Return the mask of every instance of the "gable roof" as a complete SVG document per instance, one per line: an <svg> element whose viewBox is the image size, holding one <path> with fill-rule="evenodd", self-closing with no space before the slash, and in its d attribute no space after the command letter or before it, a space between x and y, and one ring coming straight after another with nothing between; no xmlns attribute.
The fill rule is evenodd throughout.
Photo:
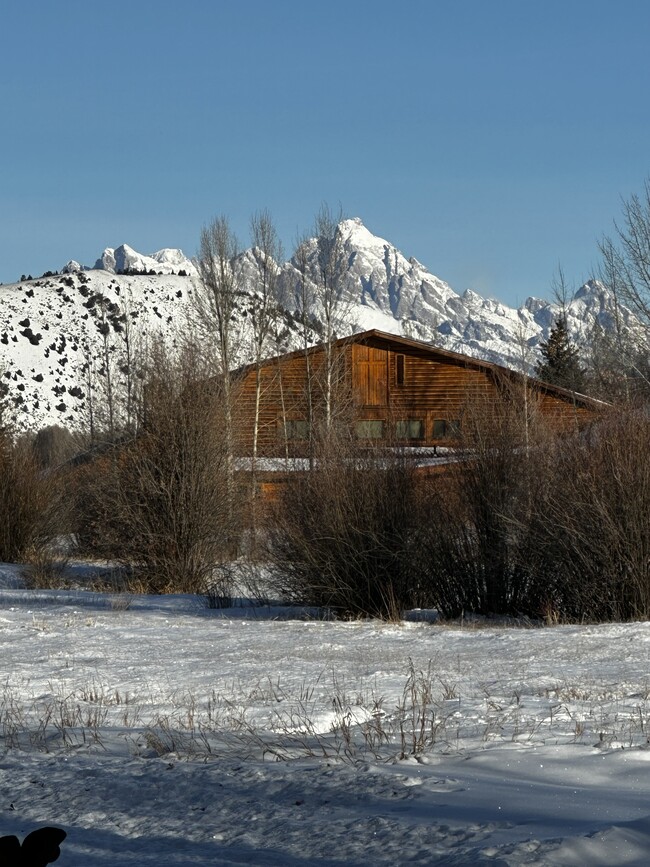
<svg viewBox="0 0 650 867"><path fill-rule="evenodd" d="M493 376L521 382L527 380L537 389L584 407L595 410L602 409L608 405L604 402L553 384L545 382L498 364L437 347L430 343L374 329L337 339L333 345L339 349L352 344L373 345L379 344L388 350L414 354L431 359L485 372ZM262 366L304 356L306 352L311 355L322 350L323 342L304 349L293 350L264 360ZM242 375L255 368L255 364L249 364L235 372Z"/></svg>

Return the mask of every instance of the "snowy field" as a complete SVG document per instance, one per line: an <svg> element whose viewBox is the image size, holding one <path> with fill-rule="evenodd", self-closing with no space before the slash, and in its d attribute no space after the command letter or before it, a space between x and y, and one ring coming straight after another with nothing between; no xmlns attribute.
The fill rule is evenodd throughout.
<svg viewBox="0 0 650 867"><path fill-rule="evenodd" d="M68 832L58 863L63 867L202 865L366 865L370 864L503 865L647 865L650 861L650 623L541 629L467 625L451 627L416 619L396 625L300 619L298 612L279 608L210 610L194 597L130 597L88 592L23 590L15 567L0 567L0 834L24 835L42 824L58 825Z"/></svg>

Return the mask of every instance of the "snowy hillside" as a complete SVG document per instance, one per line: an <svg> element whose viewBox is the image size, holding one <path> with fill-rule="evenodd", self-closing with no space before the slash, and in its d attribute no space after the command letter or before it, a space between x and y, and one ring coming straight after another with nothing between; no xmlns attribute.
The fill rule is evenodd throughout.
<svg viewBox="0 0 650 867"><path fill-rule="evenodd" d="M0 360L4 381L9 387L9 413L20 429L37 429L48 424L58 424L75 430L87 424L89 378L103 377L105 361L124 359L128 339L134 344L158 332L169 342L174 341L192 285L190 277L116 276L107 271L79 272L0 287Z"/></svg>
<svg viewBox="0 0 650 867"><path fill-rule="evenodd" d="M8 389L9 415L21 430L34 430L53 423L74 429L87 425L89 389L97 389L111 364L117 377L127 375L133 352L159 334L170 344L176 340L190 313L197 280L195 266L180 250L167 249L145 256L125 245L106 249L91 270L71 260L60 274L0 287L0 380ZM390 243L373 235L357 218L341 222L347 266L343 281L348 299L344 321L338 323L339 335L372 328L409 335L445 348L520 368L524 355L533 364L539 341L547 337L557 311L549 302L530 298L518 311L468 290L461 296L416 260L407 258ZM612 300L600 284L590 281L577 292L568 309L568 327L573 337L583 343L596 320L606 328L612 324ZM281 265L280 293L283 305L293 313L299 276L295 261ZM239 260L251 291L252 253L247 250ZM247 362L246 316L241 317L244 334L239 362ZM286 349L296 345L297 336L286 332ZM251 302L244 292L243 306ZM318 318L319 310L315 306L311 312ZM310 248L315 256L315 240Z"/></svg>

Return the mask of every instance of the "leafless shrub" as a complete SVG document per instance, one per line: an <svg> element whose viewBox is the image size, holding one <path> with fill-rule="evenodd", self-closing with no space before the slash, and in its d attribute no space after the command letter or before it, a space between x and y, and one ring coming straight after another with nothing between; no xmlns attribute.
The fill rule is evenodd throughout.
<svg viewBox="0 0 650 867"><path fill-rule="evenodd" d="M30 588L47 589L58 589L68 585L65 575L69 561L68 557L51 547L44 547L31 550L27 556L27 564L22 573L26 586Z"/></svg>
<svg viewBox="0 0 650 867"><path fill-rule="evenodd" d="M412 467L402 453L362 449L344 428L332 425L316 445L313 469L292 478L286 486L271 534L272 584L282 597L298 603L325 607L344 617L375 616L387 619L399 619L404 608L411 607L418 602L413 546L418 537L414 532L417 521L417 487Z"/></svg>
<svg viewBox="0 0 650 867"><path fill-rule="evenodd" d="M534 409L530 396L507 393L489 402L479 397L468 402L465 408L460 444L464 458L450 467L429 490L429 516L421 531L426 535L426 560L421 564L436 605L444 617L457 617L464 613L512 615L529 614L537 610L535 577L541 566L533 524L539 498L549 479L550 439Z"/></svg>
<svg viewBox="0 0 650 867"><path fill-rule="evenodd" d="M647 458L650 441L650 422L644 413L617 409L592 428L588 436L567 439L557 453L552 479L539 503L536 542L546 564L546 596L548 609L563 619L582 620L636 619L650 617L650 467Z"/></svg>
<svg viewBox="0 0 650 867"><path fill-rule="evenodd" d="M212 609L222 609L231 607L233 603L233 568L231 563L217 565L212 574L206 581L206 589L203 594L203 598L207 608Z"/></svg>
<svg viewBox="0 0 650 867"><path fill-rule="evenodd" d="M67 429L57 425L50 425L39 430L35 435L32 446L39 466L44 469L55 468L69 460L76 453L77 445L73 436Z"/></svg>
<svg viewBox="0 0 650 867"><path fill-rule="evenodd" d="M187 347L174 359L159 345L149 359L141 413L140 434L136 439L120 444L98 458L97 464L90 472L90 481L82 486L82 503L91 500L86 514L94 516L85 534L98 554L131 567L133 576L142 581L149 592L203 592L212 580L216 569L236 552L238 521L235 490L232 483L232 456L223 433L226 415L219 380L209 376L197 348Z"/></svg>
<svg viewBox="0 0 650 867"><path fill-rule="evenodd" d="M238 562L238 580L241 584L243 589L249 598L257 605L269 605L271 601L270 596L270 592L268 567L266 563L260 563L253 560L248 559Z"/></svg>
<svg viewBox="0 0 650 867"><path fill-rule="evenodd" d="M647 404L650 393L650 356L648 352L648 334L644 327L632 321L624 322L621 313L621 307L618 303L615 308L612 326L606 330L596 321L591 333L586 356L587 367L586 371L590 395L617 404L635 405L640 407ZM612 291L616 291L611 284Z"/></svg>
<svg viewBox="0 0 650 867"><path fill-rule="evenodd" d="M645 618L650 617L650 467L646 459L650 440L650 424L644 412L620 409L602 416L587 429L551 433L524 381L516 381L496 399L472 398L465 407L459 444L463 457L444 472L419 481L402 455L363 451L336 426L317 445L312 470L290 480L272 536L273 579L275 588L289 600L328 608L340 615L399 618L405 608L434 606L446 619L470 614L531 618L551 624L564 621Z"/></svg>
<svg viewBox="0 0 650 867"><path fill-rule="evenodd" d="M56 473L42 471L31 445L26 439L16 441L7 430L0 432L0 561L11 562L23 562L30 554L36 558L41 550L48 547L56 536L66 529L66 504L59 477Z"/></svg>
<svg viewBox="0 0 650 867"><path fill-rule="evenodd" d="M146 594L149 589L145 581L138 576L133 574L133 570L128 565L116 565L111 568L104 568L96 571L92 571L73 585L97 593L106 594L109 607L115 610L124 610L130 606L135 596Z"/></svg>

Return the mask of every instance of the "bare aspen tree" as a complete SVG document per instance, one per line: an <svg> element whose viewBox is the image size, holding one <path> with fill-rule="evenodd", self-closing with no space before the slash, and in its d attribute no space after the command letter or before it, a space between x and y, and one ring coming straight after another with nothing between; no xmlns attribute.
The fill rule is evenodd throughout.
<svg viewBox="0 0 650 867"><path fill-rule="evenodd" d="M525 439L525 454L529 456L529 425L530 421L529 398L529 379L531 368L531 349L529 341L529 332L528 325L520 318L517 326L516 339L519 355L518 359L523 375L521 382L523 403L522 409L524 421Z"/></svg>
<svg viewBox="0 0 650 867"><path fill-rule="evenodd" d="M285 456L288 462L289 456L289 443L286 434L287 406L283 375L285 364L283 356L290 345L293 334L288 324L288 315L280 298L283 291L282 287L278 285L276 289L278 296L270 323L269 346L271 355L275 356L274 382L277 386L280 404L280 422L283 427L283 437ZM279 279L283 269L278 268L277 275Z"/></svg>
<svg viewBox="0 0 650 867"><path fill-rule="evenodd" d="M314 301L313 286L309 278L309 245L307 236L297 238L293 261L298 273L298 281L296 295L296 309L298 320L300 324L301 346L305 357L305 388L308 440L308 452L311 466L313 462L313 390L310 348L313 338L313 329L311 319L311 311ZM285 420L285 447L288 457L288 439L286 433L286 418Z"/></svg>
<svg viewBox="0 0 650 867"><path fill-rule="evenodd" d="M228 490L232 498L234 494L234 466L233 389L232 368L236 350L237 331L235 321L235 316L241 297L241 272L238 260L239 248L237 239L230 226L228 219L223 214L202 229L197 264L200 280L195 299L200 333L208 341L215 341L215 346L209 346L209 351L215 351L223 393L225 445L228 457Z"/></svg>
<svg viewBox="0 0 650 867"><path fill-rule="evenodd" d="M281 301L278 300L271 323L270 345L272 354L275 358L275 373L274 377L278 390L281 413L280 417L283 427L283 437L285 457L288 462L289 456L289 442L286 434L287 406L283 375L285 364L283 356L286 352L292 336L293 336L286 317L286 312ZM278 286L278 294L282 294L282 288ZM278 276L282 270L278 269Z"/></svg>
<svg viewBox="0 0 650 867"><path fill-rule="evenodd" d="M345 300L342 296L343 282L346 271L346 259L343 239L339 225L342 219L341 210L335 216L327 204L323 204L316 217L314 227L316 238L317 254L312 269L316 299L323 317L324 332L323 339L325 350L324 392L325 410L325 427L328 431L332 425L333 405L333 392L336 360L333 346L336 336L337 327L341 326L344 315Z"/></svg>
<svg viewBox="0 0 650 867"><path fill-rule="evenodd" d="M138 406L140 402L147 342L134 326L137 315L129 285L125 298L118 304L103 296L99 296L94 307L94 325L99 335L100 342L98 350L97 341L86 324L81 341L84 360L82 371L85 388L86 438L90 444L96 444L100 437L110 442L114 442L126 433L135 434L137 430Z"/></svg>
<svg viewBox="0 0 650 867"><path fill-rule="evenodd" d="M624 397L646 401L650 386L650 372L648 368L648 347L650 343L650 179L646 179L641 195L633 195L622 203L622 218L618 221L614 221L615 237L604 237L600 244L601 262L599 277L614 295L616 307L615 316L616 333L613 340L600 340L610 356L617 356L619 360L618 369L609 372L609 379L625 383ZM637 326L626 321L624 308L630 309L638 321ZM619 359L624 359L622 366Z"/></svg>
<svg viewBox="0 0 650 867"><path fill-rule="evenodd" d="M634 195L622 202L622 220L614 223L616 235L614 240L608 237L604 238L600 245L606 279L622 300L631 308L647 329L650 329L650 178L645 182L642 196Z"/></svg>
<svg viewBox="0 0 650 867"><path fill-rule="evenodd" d="M252 253L255 265L253 292L250 307L250 319L252 330L253 354L256 371L253 429L252 458L252 470L255 475L258 446L261 395L262 389L262 362L266 354L278 315L277 291L279 272L279 266L283 253L274 223L268 211L264 210L255 214L251 220L251 237L253 245Z"/></svg>
<svg viewBox="0 0 650 867"><path fill-rule="evenodd" d="M120 376L121 408L121 426L130 433L136 433L138 425L138 409L142 398L143 368L147 354L146 342L142 334L138 332L134 324L137 316L134 306L131 285L129 285L125 298L122 303L121 315L114 328L121 338L117 362Z"/></svg>
<svg viewBox="0 0 650 867"><path fill-rule="evenodd" d="M601 261L598 276L614 297L614 330L606 332L596 330L592 336L591 348L592 352L591 367L598 384L604 387L605 397L622 397L628 403L639 393L646 396L650 388L650 371L648 367L648 348L650 341L650 279L645 286L644 279L635 277L634 255L644 255L638 247L635 254L623 244L618 248L611 238L605 238L600 244ZM641 221L641 204L637 203L629 217L632 226ZM638 320L636 327L626 321L624 306L632 310ZM650 200L646 206L648 222L645 231L650 233ZM637 234L642 234L644 230L640 224L633 230ZM643 275L644 267L642 262L639 270ZM623 230L616 225L620 236ZM645 194L650 195L647 185Z"/></svg>
<svg viewBox="0 0 650 867"><path fill-rule="evenodd" d="M313 465L317 405L324 407L324 432L330 431L333 421L337 358L334 345L338 330L345 325L345 315L351 304L343 294L347 265L344 242L340 227L341 213L334 215L328 206L323 204L315 219L312 238L306 235L298 236L292 260L297 276L294 298L296 309L296 319L300 326L301 342L305 357L305 378L306 416L310 465ZM311 348L317 333L324 348L324 363L313 365Z"/></svg>
<svg viewBox="0 0 650 867"><path fill-rule="evenodd" d="M99 314L95 325L101 336L101 365L98 372L104 379L106 400L105 401L107 432L110 441L114 440L116 423L115 416L115 405L113 389L113 368L110 338L110 332L111 326L107 306L110 302L103 295L99 300L97 306Z"/></svg>
<svg viewBox="0 0 650 867"><path fill-rule="evenodd" d="M553 297L560 310L560 317L566 321L567 316L567 309L571 299L571 293L568 286L562 265L558 263L556 270L551 280L551 289Z"/></svg>
<svg viewBox="0 0 650 867"><path fill-rule="evenodd" d="M196 295L196 304L199 321L202 330L216 339L216 350L221 373L224 379L224 388L228 390L234 350L235 336L233 318L241 297L240 274L237 260L239 253L239 245L226 216L219 216L202 229L197 264L201 285L200 290Z"/></svg>
<svg viewBox="0 0 650 867"><path fill-rule="evenodd" d="M85 389L85 402L87 429L86 434L90 446L95 445L97 434L95 395L94 391L96 382L96 375L94 354L92 351L87 325L84 325L84 332L81 340L84 362L82 367L82 371Z"/></svg>

